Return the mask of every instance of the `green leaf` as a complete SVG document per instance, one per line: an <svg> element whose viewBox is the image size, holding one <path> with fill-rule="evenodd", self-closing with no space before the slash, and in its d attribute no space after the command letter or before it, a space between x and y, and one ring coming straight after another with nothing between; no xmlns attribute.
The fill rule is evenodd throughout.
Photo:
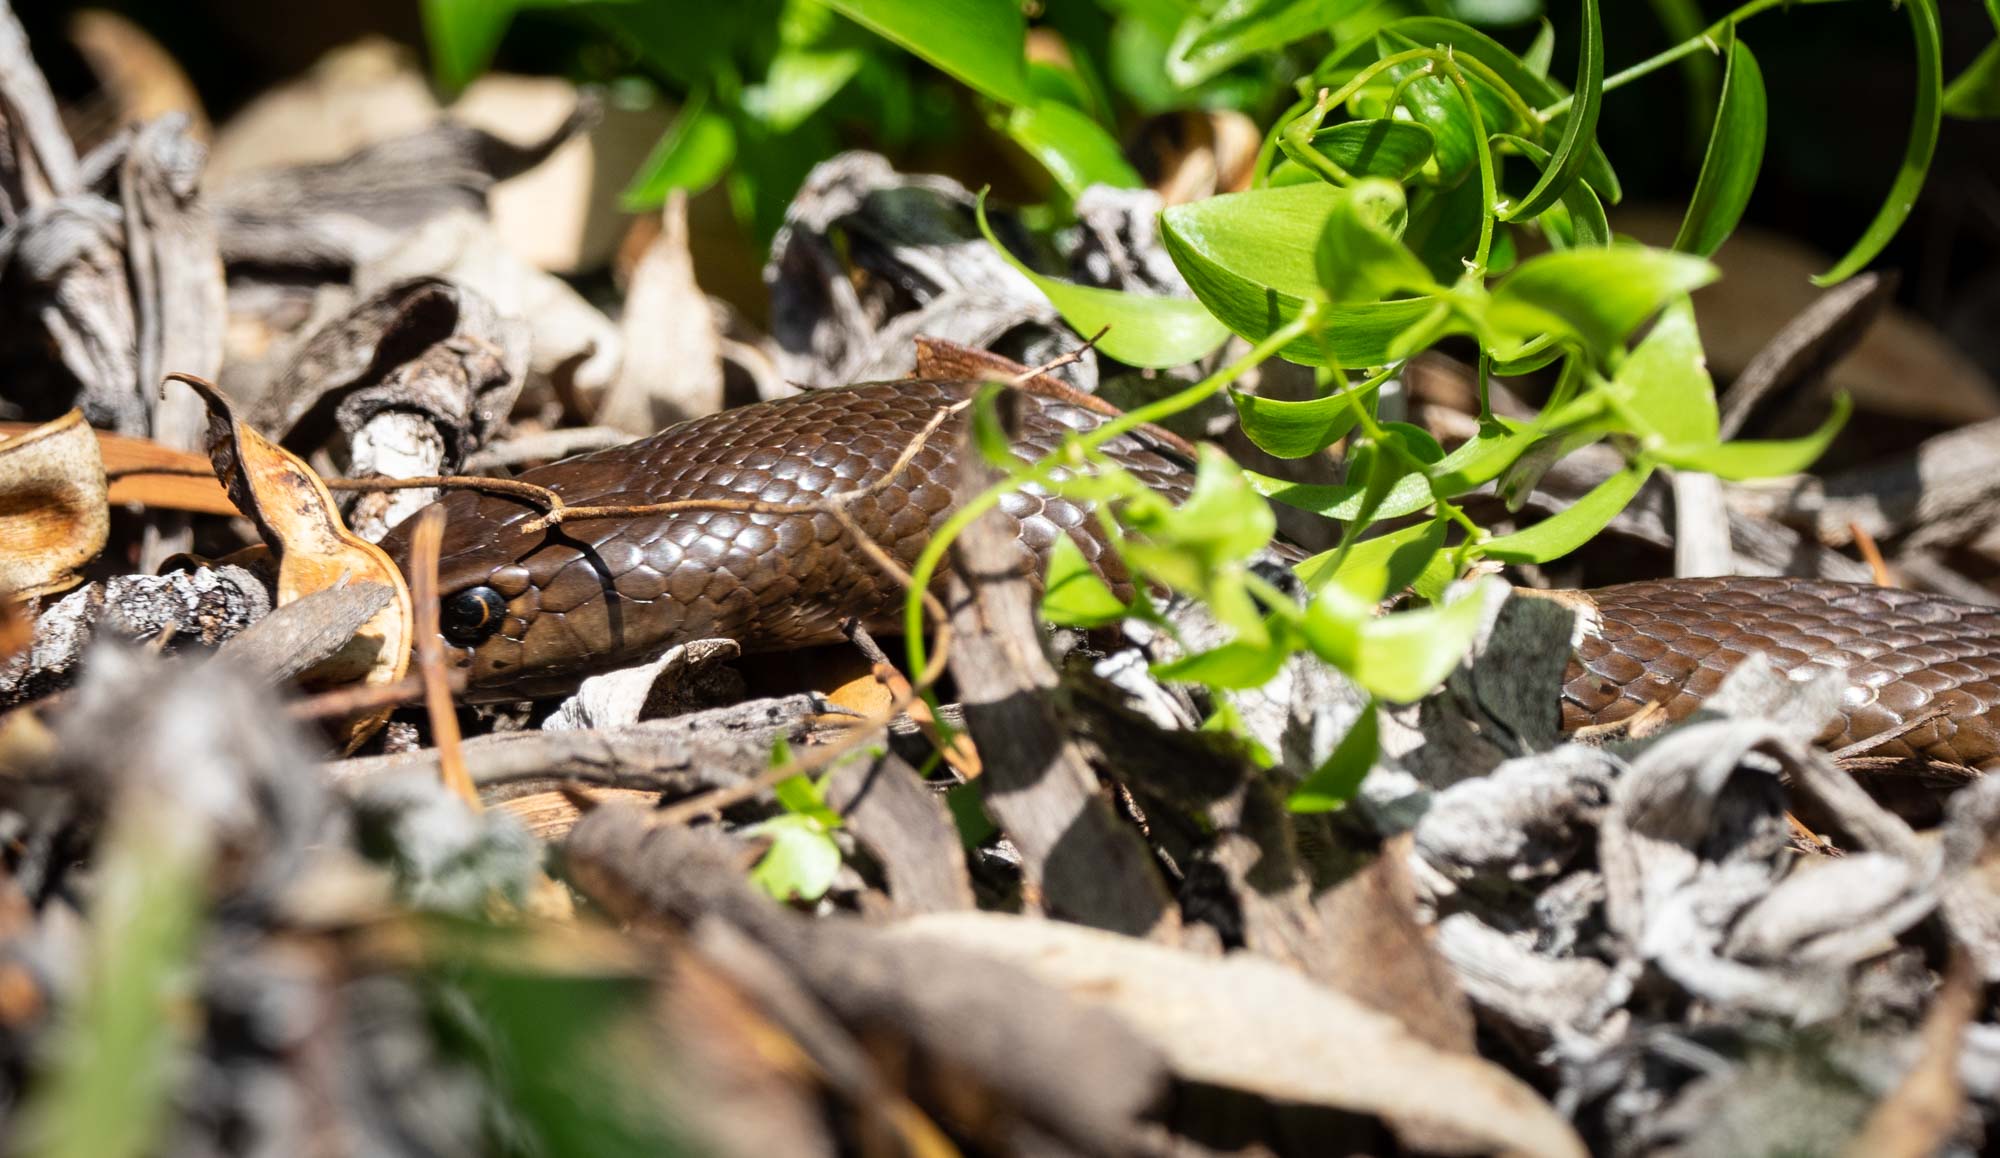
<svg viewBox="0 0 2000 1158"><path fill-rule="evenodd" d="M1138 188L1143 182L1125 159L1119 144L1093 119L1073 106L1044 97L1033 104L1017 106L1009 112L1005 126L1010 137L1039 161L1072 200L1093 184L1123 188Z"/></svg>
<svg viewBox="0 0 2000 1158"><path fill-rule="evenodd" d="M1273 638L1253 643L1238 641L1225 644L1207 651L1152 667L1152 674L1163 680L1201 684L1220 690L1248 690L1262 687L1275 678L1289 655L1289 650Z"/></svg>
<svg viewBox="0 0 2000 1158"><path fill-rule="evenodd" d="M1169 208L1161 215L1162 237L1175 264L1199 300L1233 331L1255 341L1295 318L1306 299L1320 296L1315 258L1317 239L1342 191L1322 183L1217 196ZM1386 352L1395 336L1429 311L1429 300L1410 299L1334 308L1326 312L1323 336L1334 358L1344 366L1377 366L1391 361ZM1322 364L1326 355L1319 342L1309 337L1286 347L1282 356L1306 364Z"/></svg>
<svg viewBox="0 0 2000 1158"><path fill-rule="evenodd" d="M1164 63L1167 76L1178 86L1190 89L1236 63L1324 31L1333 23L1373 5L1380 0L1227 0L1206 20L1191 17L1177 35Z"/></svg>
<svg viewBox="0 0 2000 1158"><path fill-rule="evenodd" d="M867 57L860 49L818 50L786 48L773 55L762 82L743 90L743 110L763 121L775 133L789 132L820 109L856 75Z"/></svg>
<svg viewBox="0 0 2000 1158"><path fill-rule="evenodd" d="M1484 426L1478 436L1462 444L1430 468L1433 494L1448 499L1477 488L1497 477L1536 442L1543 432L1540 422L1524 424L1511 419L1496 417Z"/></svg>
<svg viewBox="0 0 2000 1158"><path fill-rule="evenodd" d="M1422 16L1397 21L1386 27L1419 43L1451 46L1455 52L1473 57L1490 69L1529 104L1539 108L1555 103L1562 94L1557 87L1492 38L1477 30L1451 20ZM1622 187L1601 148L1594 140L1589 140L1582 174L1612 205L1622 201Z"/></svg>
<svg viewBox="0 0 2000 1158"><path fill-rule="evenodd" d="M1042 617L1050 623L1081 628L1093 628L1117 623L1130 614L1130 608L1103 582L1078 545L1068 534L1058 537L1052 550L1041 608Z"/></svg>
<svg viewBox="0 0 2000 1158"><path fill-rule="evenodd" d="M821 788L806 775L795 775L778 782L773 788L773 794L779 803L788 813L809 818L826 830L842 827L843 818L826 803Z"/></svg>
<svg viewBox="0 0 2000 1158"><path fill-rule="evenodd" d="M1379 724L1377 703L1372 698L1362 709L1350 729L1326 761L1292 792L1287 801L1288 810L1297 813L1314 813L1334 811L1344 807L1354 796L1379 755Z"/></svg>
<svg viewBox="0 0 2000 1158"><path fill-rule="evenodd" d="M838 845L817 821L805 815L787 814L764 821L745 830L748 835L770 838L771 846L751 871L751 880L773 898L782 901L796 898L808 901L818 900L831 886L841 865L841 853Z"/></svg>
<svg viewBox="0 0 2000 1158"><path fill-rule="evenodd" d="M1583 0L1583 24L1575 99L1565 124L1563 137L1554 152L1554 158L1532 191L1519 203L1509 208L1503 219L1511 221L1532 219L1557 201L1582 172L1593 140L1602 98L1603 66L1603 45L1598 0Z"/></svg>
<svg viewBox="0 0 2000 1158"><path fill-rule="evenodd" d="M2000 38L1985 48L1967 69L1951 82L1941 99L1944 114L1961 119L2000 119Z"/></svg>
<svg viewBox="0 0 2000 1158"><path fill-rule="evenodd" d="M1551 329L1564 329L1579 336L1601 359L1610 355L1630 333L1669 300L1714 281L1719 272L1706 260L1666 250L1631 246L1572 250L1542 255L1524 263L1495 290L1485 319L1498 333L1524 339Z"/></svg>
<svg viewBox="0 0 2000 1158"><path fill-rule="evenodd" d="M1389 180L1363 179L1348 187L1327 216L1315 253L1319 281L1334 303L1375 302L1398 290L1432 294L1438 290L1424 264L1401 243L1399 236L1408 212L1402 188Z"/></svg>
<svg viewBox="0 0 2000 1158"><path fill-rule="evenodd" d="M1379 177L1400 182L1417 173L1432 156L1436 142L1433 132L1421 123L1383 119L1347 121L1317 131L1310 140L1313 149L1350 177ZM1303 183L1319 179L1313 171L1289 158L1272 172L1269 185L1278 186Z"/></svg>
<svg viewBox="0 0 2000 1158"><path fill-rule="evenodd" d="M1244 433L1257 447L1279 458L1294 459L1312 456L1346 436L1358 420L1357 406L1371 407L1379 384L1363 391L1360 399L1353 398L1351 389L1316 399L1297 401L1269 399L1239 391L1230 392Z"/></svg>
<svg viewBox="0 0 2000 1158"><path fill-rule="evenodd" d="M1713 445L1718 435L1719 423L1713 383L1709 375L1691 300L1684 296L1669 303L1650 332L1622 364L1611 388L1620 392L1629 411L1645 424L1639 432L1650 444Z"/></svg>
<svg viewBox="0 0 2000 1158"><path fill-rule="evenodd" d="M1552 67L1555 42L1555 29L1545 16L1540 22L1535 38L1520 59L1528 71L1538 78L1546 80Z"/></svg>
<svg viewBox="0 0 2000 1158"><path fill-rule="evenodd" d="M658 209L672 190L686 190L692 195L706 189L722 175L735 157L736 142L734 129L726 118L708 110L709 96L705 91L695 93L643 163L621 198L622 208L628 212L643 212Z"/></svg>
<svg viewBox="0 0 2000 1158"><path fill-rule="evenodd" d="M1471 171L1478 157L1472 122L1454 84L1436 71L1431 60L1413 60L1394 66L1384 74L1385 79L1403 86L1403 106L1416 121L1428 127L1435 136L1434 152L1435 182L1441 185L1455 185ZM1422 45L1387 29L1378 34L1378 59Z"/></svg>
<svg viewBox="0 0 2000 1158"><path fill-rule="evenodd" d="M1024 67L1025 22L1020 5L1012 0L825 0L833 9L909 51L982 94L1012 106L1030 105L1035 101Z"/></svg>
<svg viewBox="0 0 2000 1158"><path fill-rule="evenodd" d="M422 0L421 13L432 62L433 73L439 86L447 92L456 92L484 72L514 16L519 5L511 0Z"/></svg>
<svg viewBox="0 0 2000 1158"><path fill-rule="evenodd" d="M1562 196L1560 205L1551 207L1549 213L1567 209L1569 228L1568 236L1563 239L1566 247L1607 247L1611 243L1612 233L1601 201L1586 179L1579 177ZM1496 138L1510 144L1545 172L1552 155L1539 145L1513 134L1501 134Z"/></svg>
<svg viewBox="0 0 2000 1158"><path fill-rule="evenodd" d="M1345 522L1359 517L1365 510L1366 486L1363 482L1335 485L1298 484L1244 469L1243 473L1256 491L1268 499ZM1408 474L1399 478L1383 497L1372 517L1379 520L1398 517L1422 510L1434 501L1429 479L1420 474Z"/></svg>
<svg viewBox="0 0 2000 1158"><path fill-rule="evenodd" d="M212 850L204 825L181 810L144 810L128 805L115 812L111 829L100 843L93 878L91 921L78 932L88 949L80 979L48 1042L36 1051L41 1061L9 1149L57 1158L135 1158L159 1152L161 1139L172 1133L173 1098L188 1076L188 1036L201 1028L188 1014L200 1008L194 985L201 977L195 958L205 910Z"/></svg>
<svg viewBox="0 0 2000 1158"><path fill-rule="evenodd" d="M1803 471L1819 458L1845 423L1851 411L1851 402L1846 393L1836 395L1832 414L1814 433L1797 439L1768 441L1742 440L1725 443L1662 448L1653 455L1660 461L1682 469L1701 471L1733 480L1782 476Z"/></svg>
<svg viewBox="0 0 2000 1158"><path fill-rule="evenodd" d="M1097 348L1119 361L1138 368L1172 368L1206 357L1226 341L1230 330L1198 301L1181 298L1150 297L1097 287L1079 286L1035 273L998 242L986 217L983 191L976 205L976 217L983 236L1005 260L1040 289L1067 323L1082 335L1104 332Z"/></svg>
<svg viewBox="0 0 2000 1158"><path fill-rule="evenodd" d="M1262 643L1268 636L1263 620L1243 581L1246 562L1269 542L1275 531L1275 516L1237 466L1218 448L1205 444L1200 447L1195 481L1188 498L1178 508L1157 504L1129 504L1121 517L1138 537L1128 540L1121 551L1127 561L1146 575L1205 600L1219 621L1236 629L1240 643Z"/></svg>
<svg viewBox="0 0 2000 1158"><path fill-rule="evenodd" d="M1925 180L1941 127L1942 73L1939 21L1934 0L1904 0L1903 6L1911 25L1917 56L1917 94L1903 160L1882 208L1852 249L1831 270L1812 278L1813 284L1824 287L1843 281L1867 266L1895 236L1913 208Z"/></svg>
<svg viewBox="0 0 2000 1158"><path fill-rule="evenodd" d="M1566 555L1588 541L1622 511L1650 475L1653 468L1650 464L1633 464L1603 482L1568 508L1526 529L1479 544L1475 549L1481 556L1509 563L1544 563Z"/></svg>
<svg viewBox="0 0 2000 1158"><path fill-rule="evenodd" d="M1450 564L1441 553L1447 530L1447 520L1438 518L1356 543L1341 560L1339 550L1325 551L1298 564L1295 571L1308 588L1316 590L1330 582L1339 584L1358 599L1372 604L1409 586L1428 573L1434 563L1442 562L1447 573Z"/></svg>
<svg viewBox="0 0 2000 1158"><path fill-rule="evenodd" d="M1488 580L1472 585L1447 604L1370 618L1362 624L1359 645L1350 675L1362 688L1389 702L1414 702L1436 689L1467 655L1483 623L1487 589L1498 580Z"/></svg>
<svg viewBox="0 0 2000 1158"><path fill-rule="evenodd" d="M1711 257L1736 228L1756 183L1765 150L1768 105L1761 70L1748 46L1736 38L1733 24L1725 34L1728 61L1713 129L1696 188L1673 246L1676 250Z"/></svg>

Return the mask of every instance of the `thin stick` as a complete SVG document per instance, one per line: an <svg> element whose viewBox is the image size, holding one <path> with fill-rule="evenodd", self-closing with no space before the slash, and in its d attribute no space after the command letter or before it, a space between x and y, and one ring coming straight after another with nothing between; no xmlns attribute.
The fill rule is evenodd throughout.
<svg viewBox="0 0 2000 1158"><path fill-rule="evenodd" d="M439 635L439 564L443 533L447 516L442 506L428 506L420 515L412 536L411 595L414 605L415 653L423 686L424 698L439 757L440 776L446 787L461 796L475 813L483 808L478 792L466 768L461 748L461 736Z"/></svg>

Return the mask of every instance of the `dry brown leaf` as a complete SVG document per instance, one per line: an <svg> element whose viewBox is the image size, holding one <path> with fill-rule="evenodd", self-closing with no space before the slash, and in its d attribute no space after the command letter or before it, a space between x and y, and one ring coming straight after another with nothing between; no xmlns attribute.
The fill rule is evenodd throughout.
<svg viewBox="0 0 2000 1158"><path fill-rule="evenodd" d="M1220 960L1076 925L986 913L955 913L917 916L885 930L887 938L948 944L1016 963L1038 978L1114 1011L1167 1057L1170 1068L1184 1081L1245 1091L1275 1102L1318 1106L1378 1117L1410 1148L1424 1151L1580 1156L1587 1152L1571 1126L1530 1087L1484 1058L1433 1048L1395 1019L1267 959L1239 953Z"/></svg>
<svg viewBox="0 0 2000 1158"><path fill-rule="evenodd" d="M157 509L169 509L201 514L234 515L239 513L213 475L209 461L202 455L170 448L148 439L132 438L100 430L95 432L104 471L109 481L109 502L114 505L131 503ZM37 428L31 423L0 422L0 440L22 435Z"/></svg>
<svg viewBox="0 0 2000 1158"><path fill-rule="evenodd" d="M316 591L357 582L380 582L395 592L392 602L365 623L348 646L298 678L303 688L318 689L355 682L382 686L400 681L407 671L414 632L412 598L402 575L384 551L347 530L324 483L304 462L236 419L226 398L210 383L190 376L168 375L192 386L208 405L210 417L209 452L214 469L238 509L253 522L278 558L277 605L281 607ZM373 733L389 713L385 710L351 720L342 736L350 750Z"/></svg>
<svg viewBox="0 0 2000 1158"><path fill-rule="evenodd" d="M108 536L109 514L104 468L97 442L81 411L74 409L62 417L0 442L0 591L14 598L27 598L63 590L79 582L78 568L101 552Z"/></svg>
<svg viewBox="0 0 2000 1158"><path fill-rule="evenodd" d="M206 142L210 129L199 95L175 58L142 28L123 15L93 7L75 14L69 27L70 37L109 97L119 124L140 124L175 111L189 115L194 139Z"/></svg>

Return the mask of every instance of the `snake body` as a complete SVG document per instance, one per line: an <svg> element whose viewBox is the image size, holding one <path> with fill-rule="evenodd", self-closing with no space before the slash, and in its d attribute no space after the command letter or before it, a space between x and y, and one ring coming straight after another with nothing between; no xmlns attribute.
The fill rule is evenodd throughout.
<svg viewBox="0 0 2000 1158"><path fill-rule="evenodd" d="M468 698L491 702L565 694L586 676L642 662L678 642L724 635L753 653L837 641L844 619L892 627L901 608L902 585L856 543L856 529L906 570L952 508L959 446L978 382L910 379L817 391L698 418L639 441L527 471L521 480L551 488L572 506L678 505L672 510L575 519L535 534L523 529L544 512L523 499L463 490L440 500L448 515L440 573L447 641L468 673ZM1656 702L1674 719L1687 715L1752 651L1799 677L1833 666L1848 671L1851 687L1827 742L1852 743L1943 712L1880 750L1977 766L2000 759L2000 611L1932 595L1817 580L1733 577L1635 583L1571 594L1586 627L1567 674L1561 709L1568 728L1619 721ZM1085 504L1032 488L1009 496L1001 508L1014 523L1024 562L1044 560L1059 535L1069 534L1113 587L1130 590L1127 577ZM1046 390L1020 389L1016 453L1035 458L1107 420L1101 402ZM1188 495L1193 478L1184 443L1141 427L1104 444L1109 457L1176 502ZM398 529L383 545L407 565L407 531Z"/></svg>

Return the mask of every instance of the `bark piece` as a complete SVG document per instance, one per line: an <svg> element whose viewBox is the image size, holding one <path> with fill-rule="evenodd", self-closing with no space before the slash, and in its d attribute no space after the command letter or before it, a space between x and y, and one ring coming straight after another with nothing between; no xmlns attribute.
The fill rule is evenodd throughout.
<svg viewBox="0 0 2000 1158"><path fill-rule="evenodd" d="M973 893L958 833L940 795L927 786L913 767L891 752L872 762L851 761L837 767L825 789L826 804L842 816L845 826L882 866L893 912L899 915L972 909Z"/></svg>

